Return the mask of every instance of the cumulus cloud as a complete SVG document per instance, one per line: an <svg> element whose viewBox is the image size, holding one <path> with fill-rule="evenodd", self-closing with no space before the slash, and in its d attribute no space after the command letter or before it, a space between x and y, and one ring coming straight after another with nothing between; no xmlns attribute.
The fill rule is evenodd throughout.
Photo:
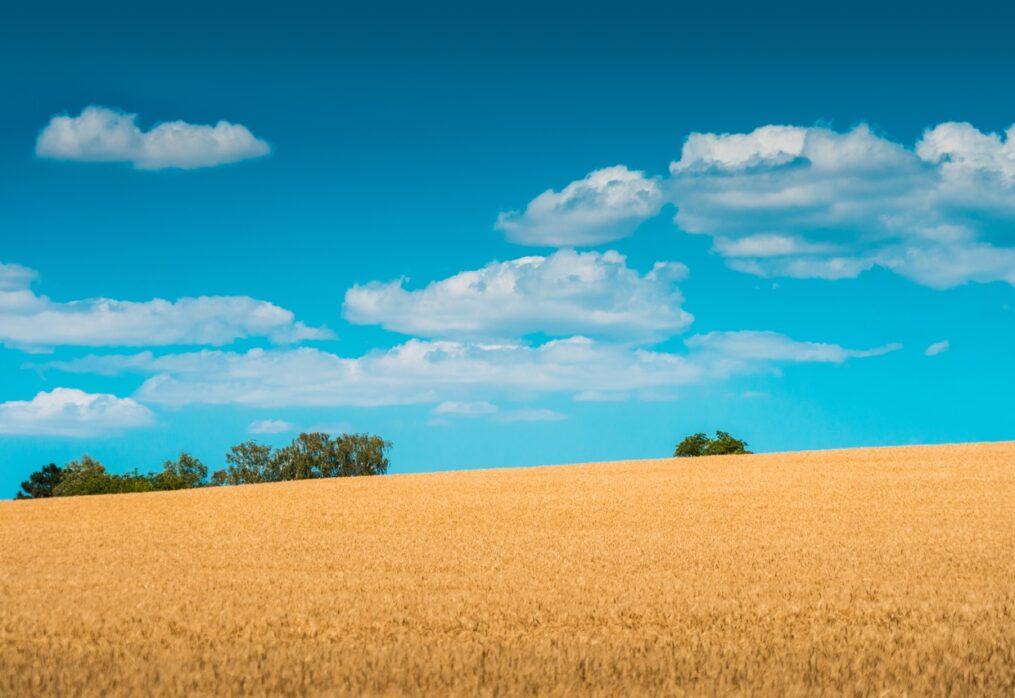
<svg viewBox="0 0 1015 698"><path fill-rule="evenodd" d="M680 159L672 163L666 192L679 209L674 221L686 232L712 236L715 252L727 258L731 268L761 276L836 279L854 277L873 267L882 267L929 287L947 288L971 281L1015 283L1015 235L1011 234L1015 218L1015 127L1002 137L963 123L945 123L928 130L912 149L892 141L861 125L842 133L823 127L765 126L744 134L693 133L686 139Z"/></svg>
<svg viewBox="0 0 1015 698"><path fill-rule="evenodd" d="M267 302L244 296L207 296L170 301L161 299L139 302L98 298L58 303L30 290L35 273L24 267L0 264L0 344L30 350L61 345L86 346L154 346L188 344L223 345L246 337L266 337L275 343L289 343L312 339L326 339L332 335L327 329L309 327L295 320L292 312Z"/></svg>
<svg viewBox="0 0 1015 698"><path fill-rule="evenodd" d="M154 417L149 409L130 398L122 398L109 394L92 394L69 388L56 388L49 392L39 392L32 400L0 402L0 434L9 435L85 437L120 433L129 429L147 426L153 423Z"/></svg>
<svg viewBox="0 0 1015 698"><path fill-rule="evenodd" d="M254 420L248 427L248 433L253 434L275 434L289 432L295 430L295 426L286 421L278 419L265 419L263 420Z"/></svg>
<svg viewBox="0 0 1015 698"><path fill-rule="evenodd" d="M137 115L99 106L88 106L77 116L54 116L37 137L36 154L45 158L80 161L130 162L135 168L154 170L168 168L192 169L219 165L262 156L270 152L269 144L255 137L244 125L219 120L214 126L191 124L183 121L163 122L144 132L136 124Z"/></svg>
<svg viewBox="0 0 1015 698"><path fill-rule="evenodd" d="M625 257L614 251L600 253L563 250L546 257L534 256L489 264L479 270L463 272L413 291L405 289L405 279L386 283L375 282L351 288L345 296L344 316L356 324L377 324L405 334L435 338L477 339L510 339L537 332L557 337L576 335L622 339L656 339L668 337L688 327L693 317L681 308L683 298L673 284L686 275L687 267L678 263L659 263L644 276L627 266Z"/></svg>
<svg viewBox="0 0 1015 698"><path fill-rule="evenodd" d="M629 236L641 222L658 214L664 200L658 181L645 176L643 172L630 170L623 166L614 166L591 172L583 179L570 183L560 192L547 190L531 201L524 210L500 213L495 227L504 232L511 241L527 245L565 247L572 246L595 245Z"/></svg>
<svg viewBox="0 0 1015 698"><path fill-rule="evenodd" d="M946 340L942 341L936 342L928 346L925 351L925 355L930 357L932 356L936 356L945 352L950 348L950 342Z"/></svg>
<svg viewBox="0 0 1015 698"><path fill-rule="evenodd" d="M313 348L237 351L206 350L156 357L150 354L99 356L46 364L47 368L73 372L135 372L149 375L135 396L142 401L175 406L191 404L235 404L270 407L293 406L375 406L401 404L444 403L443 415L488 409L477 405L499 396L517 400L551 394L566 394L603 399L619 394L652 395L662 389L725 378L731 375L768 370L782 362L836 362L877 355L893 347L859 351L828 344L800 342L772 333L715 333L688 339L688 353L653 351L579 337L550 341L538 346L411 340L394 348L351 359Z"/></svg>

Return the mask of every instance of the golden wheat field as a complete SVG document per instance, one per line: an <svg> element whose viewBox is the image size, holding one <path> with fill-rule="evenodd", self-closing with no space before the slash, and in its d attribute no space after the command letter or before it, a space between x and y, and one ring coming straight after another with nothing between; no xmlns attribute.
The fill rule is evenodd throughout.
<svg viewBox="0 0 1015 698"><path fill-rule="evenodd" d="M1015 690L1015 443L601 463L571 466L313 481L175 492L0 503L0 691L3 695L286 694L518 695L523 694L1011 695Z"/></svg>

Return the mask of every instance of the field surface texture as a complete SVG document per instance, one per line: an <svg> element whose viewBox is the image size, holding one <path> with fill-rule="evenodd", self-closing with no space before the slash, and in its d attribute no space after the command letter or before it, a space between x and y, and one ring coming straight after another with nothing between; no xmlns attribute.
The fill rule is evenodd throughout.
<svg viewBox="0 0 1015 698"><path fill-rule="evenodd" d="M0 691L1 695L292 694L562 695L567 694L922 695L1015 693L1015 443L599 463L573 466L315 481L159 493L0 503Z"/></svg>

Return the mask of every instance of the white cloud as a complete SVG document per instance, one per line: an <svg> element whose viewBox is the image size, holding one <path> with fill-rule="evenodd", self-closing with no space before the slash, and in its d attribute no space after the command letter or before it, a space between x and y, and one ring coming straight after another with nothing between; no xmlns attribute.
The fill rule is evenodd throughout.
<svg viewBox="0 0 1015 698"><path fill-rule="evenodd" d="M595 245L629 236L641 222L657 215L664 201L658 182L654 179L646 178L643 172L629 170L623 166L614 166L590 172L585 178L568 184L561 192L547 190L531 201L523 212L513 211L500 214L495 227L504 232L511 241L528 245L561 247Z"/></svg>
<svg viewBox="0 0 1015 698"><path fill-rule="evenodd" d="M526 422L550 422L566 420L568 416L562 413L554 410L542 408L520 408L502 413L497 417L498 421L507 423Z"/></svg>
<svg viewBox="0 0 1015 698"><path fill-rule="evenodd" d="M266 419L262 420L256 420L247 427L250 434L275 434L289 432L295 430L295 426L286 421L278 419Z"/></svg>
<svg viewBox="0 0 1015 698"><path fill-rule="evenodd" d="M1003 137L981 132L969 124L945 123L927 131L913 149L889 140L862 125L841 134L824 127L765 126L745 134L690 134L679 159L671 164L667 192L679 209L674 221L686 232L712 236L716 253L728 258L731 268L762 276L835 279L854 277L876 265L933 288L947 288L968 282L1015 281L1015 126Z"/></svg>
<svg viewBox="0 0 1015 698"><path fill-rule="evenodd" d="M129 429L147 426L153 423L154 417L149 409L130 398L120 398L110 394L92 394L69 388L56 388L49 392L40 392L30 401L11 401L0 403L0 434L13 435L83 437L120 433Z"/></svg>
<svg viewBox="0 0 1015 698"><path fill-rule="evenodd" d="M773 234L759 234L738 238L715 238L715 250L725 257L758 257L765 258L792 255L833 252L837 249L835 245L810 243L793 236Z"/></svg>
<svg viewBox="0 0 1015 698"><path fill-rule="evenodd" d="M678 263L657 263L652 271L642 276L627 266L625 257L614 251L600 253L563 250L546 257L536 256L489 264L479 270L462 272L418 290L406 290L404 279L387 283L374 282L351 288L345 296L344 316L356 324L379 324L390 330L423 337L499 340L517 338L534 332L559 337L577 335L623 339L661 339L677 333L689 325L693 317L681 308L683 298L673 284L686 275L687 267Z"/></svg>
<svg viewBox="0 0 1015 698"><path fill-rule="evenodd" d="M56 302L33 292L30 285L36 274L23 266L0 264L0 344L30 350L61 345L86 346L154 346L188 344L223 345L246 337L266 337L275 343L288 343L311 339L326 339L332 335L327 329L309 327L295 320L292 312L267 302L244 296L207 296L169 301L160 299L138 302L100 298L62 302Z"/></svg>
<svg viewBox="0 0 1015 698"><path fill-rule="evenodd" d="M928 346L925 352L925 356L936 356L945 352L950 348L950 342L946 340L942 341L936 342Z"/></svg>
<svg viewBox="0 0 1015 698"><path fill-rule="evenodd" d="M857 350L847 349L835 344L796 341L784 335L766 331L738 331L734 332L713 332L689 338L685 343L691 348L717 354L725 358L752 361L776 361L841 363L851 358L864 358L882 355L902 348L900 344L894 343L867 350Z"/></svg>
<svg viewBox="0 0 1015 698"><path fill-rule="evenodd" d="M488 415L497 412L499 408L487 401L462 402L446 401L437 405L433 410L435 414L474 417Z"/></svg>
<svg viewBox="0 0 1015 698"><path fill-rule="evenodd" d="M208 350L156 357L148 353L123 356L96 356L45 365L51 369L82 372L137 372L150 375L136 394L141 401L170 405L205 404L237 404L268 407L447 403L443 414L465 410L461 403L485 402L496 397L518 400L551 394L570 394L584 397L623 394L652 396L662 389L720 379L735 374L769 370L778 363L803 361L839 363L848 359L872 356L891 350L893 346L859 352L830 344L799 342L774 333L752 332L744 333L714 333L688 339L689 353L651 351L579 337L551 341L536 347L508 344L409 341L386 351L377 351L352 359L311 348L269 350L255 349L244 353Z"/></svg>
<svg viewBox="0 0 1015 698"><path fill-rule="evenodd" d="M833 279L851 278L879 266L923 285L943 289L969 282L1004 282L1015 285L1015 125L1002 134L982 132L968 123L947 122L928 129L913 147L892 141L863 124L841 133L826 127L769 125L738 134L691 133L684 142L680 158L669 165L669 179L650 178L620 166L599 170L557 192L547 191L532 201L524 213L502 213L497 226L517 242L560 246L597 244L629 235L640 222L657 214L665 201L677 205L676 223L686 232L711 236L714 251L727 259L731 268L760 276Z"/></svg>
<svg viewBox="0 0 1015 698"><path fill-rule="evenodd" d="M98 106L88 106L77 116L54 116L38 136L35 153L40 157L65 160L90 161L131 162L138 169L182 168L189 169L214 166L262 156L271 150L266 142L257 138L243 125L219 121L214 126L190 124L182 121L164 122L145 132L136 125L136 115Z"/></svg>
<svg viewBox="0 0 1015 698"><path fill-rule="evenodd" d="M968 123L947 122L928 130L917 145L916 152L925 161L941 165L947 178L960 180L964 183L972 183L965 179L968 173L989 173L997 176L1010 185L1015 179L1015 126L1010 127L1003 138L995 133L983 133Z"/></svg>
<svg viewBox="0 0 1015 698"><path fill-rule="evenodd" d="M16 292L26 290L38 275L35 271L23 266L15 264L7 264L0 262L0 292ZM0 297L1 303L5 297Z"/></svg>

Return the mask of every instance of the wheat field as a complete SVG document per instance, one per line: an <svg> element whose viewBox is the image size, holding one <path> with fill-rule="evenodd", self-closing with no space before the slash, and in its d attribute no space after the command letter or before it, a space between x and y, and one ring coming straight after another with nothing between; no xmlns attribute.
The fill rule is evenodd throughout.
<svg viewBox="0 0 1015 698"><path fill-rule="evenodd" d="M817 695L1011 695L1015 690L1015 443L639 461L302 482L173 492L0 503L0 693L4 695L403 695L636 694Z"/></svg>

